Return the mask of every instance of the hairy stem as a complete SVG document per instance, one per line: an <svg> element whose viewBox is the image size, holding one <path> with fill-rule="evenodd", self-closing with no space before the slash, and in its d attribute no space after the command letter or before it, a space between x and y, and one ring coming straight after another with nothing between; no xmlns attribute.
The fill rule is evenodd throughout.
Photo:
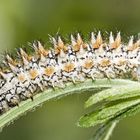
<svg viewBox="0 0 140 140"><path fill-rule="evenodd" d="M76 93L80 93L84 91L88 91L89 89L93 89L93 91L98 89L105 88L118 87L131 84L131 85L137 83L132 81L127 80L123 80L117 79L113 80L103 79L99 79L93 82L93 81L89 79L82 83L78 83L75 85L72 83L67 83L65 88L63 89L58 88L52 89L48 89L45 91L34 96L34 100L32 102L31 99L25 100L27 101L22 101L19 105L19 107L17 106L11 109L2 115L0 117L0 128L2 128L6 125L18 118L18 117L22 115L28 111L33 109L41 104L46 101L52 99L57 99L61 97L63 97L70 94Z"/></svg>

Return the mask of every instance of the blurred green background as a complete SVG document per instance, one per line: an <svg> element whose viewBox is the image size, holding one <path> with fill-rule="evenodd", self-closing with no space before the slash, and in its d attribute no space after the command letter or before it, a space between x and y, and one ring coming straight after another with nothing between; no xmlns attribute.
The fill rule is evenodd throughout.
<svg viewBox="0 0 140 140"><path fill-rule="evenodd" d="M118 31L122 31L125 36L134 34L138 34L140 31L140 0L0 0L0 53L8 51L23 45L27 46L27 42L31 42L35 39L41 39L49 46L49 38L48 34L52 35L56 35L56 33L62 34L68 40L67 36L71 33L80 32L86 36L90 32L95 30L112 31L116 33ZM94 131L94 128L87 129L75 127L77 126L75 124L78 119L84 112L83 106L84 102L88 97L92 93L87 93L79 95L77 94L66 97L57 101L51 101L43 104L43 106L38 108L33 112L30 112L16 121L11 125L5 128L0 134L0 140L69 140L88 140L92 135ZM125 119L119 123L111 140L140 140L140 135L139 131L140 127L140 113L134 117Z"/></svg>

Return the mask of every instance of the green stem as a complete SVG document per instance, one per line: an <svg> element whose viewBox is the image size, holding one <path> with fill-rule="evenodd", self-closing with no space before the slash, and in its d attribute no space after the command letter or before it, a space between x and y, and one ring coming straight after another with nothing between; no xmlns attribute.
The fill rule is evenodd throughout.
<svg viewBox="0 0 140 140"><path fill-rule="evenodd" d="M58 99L59 97L63 97L70 94L77 93L79 92L80 94L82 91L86 91L90 89L94 89L109 88L124 85L135 84L136 82L131 81L127 80L123 80L117 79L113 80L103 79L99 79L94 82L91 82L93 81L89 79L82 83L79 83L75 85L71 83L67 83L65 88L63 89L57 88L53 90L54 89L49 89L45 91L34 96L34 100L32 101L29 99L25 101L22 101L19 105L19 107L17 106L11 109L2 115L0 117L0 128L2 128L6 125L18 118L18 117L22 115L28 111L33 109L34 108L38 106L44 102L51 99Z"/></svg>
<svg viewBox="0 0 140 140"><path fill-rule="evenodd" d="M115 127L119 121L117 120L113 120L115 121L112 121L105 123L99 127L93 136L90 140L109 140L110 136L111 138L111 134L112 134Z"/></svg>
<svg viewBox="0 0 140 140"><path fill-rule="evenodd" d="M105 138L104 136L103 140L109 140L112 134L115 127L116 127L117 121L116 121L112 122L112 123L107 132L106 133Z"/></svg>

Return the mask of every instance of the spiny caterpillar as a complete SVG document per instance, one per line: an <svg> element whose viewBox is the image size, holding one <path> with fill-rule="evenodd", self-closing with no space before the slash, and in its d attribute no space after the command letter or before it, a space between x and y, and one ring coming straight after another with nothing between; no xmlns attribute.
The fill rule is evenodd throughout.
<svg viewBox="0 0 140 140"><path fill-rule="evenodd" d="M139 64L140 58L140 40L137 40L134 44L132 36L127 44L121 43L121 37L119 32L114 40L112 33L110 33L109 41L103 41L100 31L98 34L91 33L91 41L86 43L82 39L78 32L76 39L72 34L71 37L71 44L65 44L59 36L56 41L56 39L52 37L51 40L53 44L54 48L46 50L43 45L39 41L35 41L32 46L35 51L34 55L30 55L26 53L26 51L21 48L18 51L18 58L14 59L9 55L7 54L3 62L4 66L0 69L0 115L7 111L14 106L18 106L21 101L31 98L33 101L33 97L37 92L46 90L49 88L58 87L63 88L65 87L65 83L69 81L74 83L79 82L83 82L86 78L90 78L94 80L104 78L112 79L113 78L119 78L123 79L130 78L135 80L139 80L140 70Z"/></svg>

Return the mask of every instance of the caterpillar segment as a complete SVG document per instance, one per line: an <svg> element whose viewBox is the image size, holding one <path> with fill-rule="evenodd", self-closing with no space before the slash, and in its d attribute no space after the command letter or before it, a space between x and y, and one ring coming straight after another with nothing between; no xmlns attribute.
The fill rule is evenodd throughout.
<svg viewBox="0 0 140 140"><path fill-rule="evenodd" d="M108 41L103 39L100 30L96 35L92 31L90 41L85 42L82 38L79 33L75 36L71 35L71 43L67 44L62 40L60 36L57 38L51 38L53 48L49 49L45 49L44 45L39 41L33 42L32 47L34 51L30 56L24 49L20 48L18 50L18 58L14 59L9 55L7 54L3 62L4 64L0 70L0 115L7 111L11 108L15 106L20 106L20 102L28 99L32 99L39 91L43 91L49 88L53 88L57 87L61 88L65 88L65 84L68 82L72 82L75 84L78 82L84 82L85 79L90 78L93 80L104 78L112 79L114 78L140 80L140 40L134 41L134 36L130 37L128 43L123 43L120 32L117 34L115 39L111 31Z"/></svg>

